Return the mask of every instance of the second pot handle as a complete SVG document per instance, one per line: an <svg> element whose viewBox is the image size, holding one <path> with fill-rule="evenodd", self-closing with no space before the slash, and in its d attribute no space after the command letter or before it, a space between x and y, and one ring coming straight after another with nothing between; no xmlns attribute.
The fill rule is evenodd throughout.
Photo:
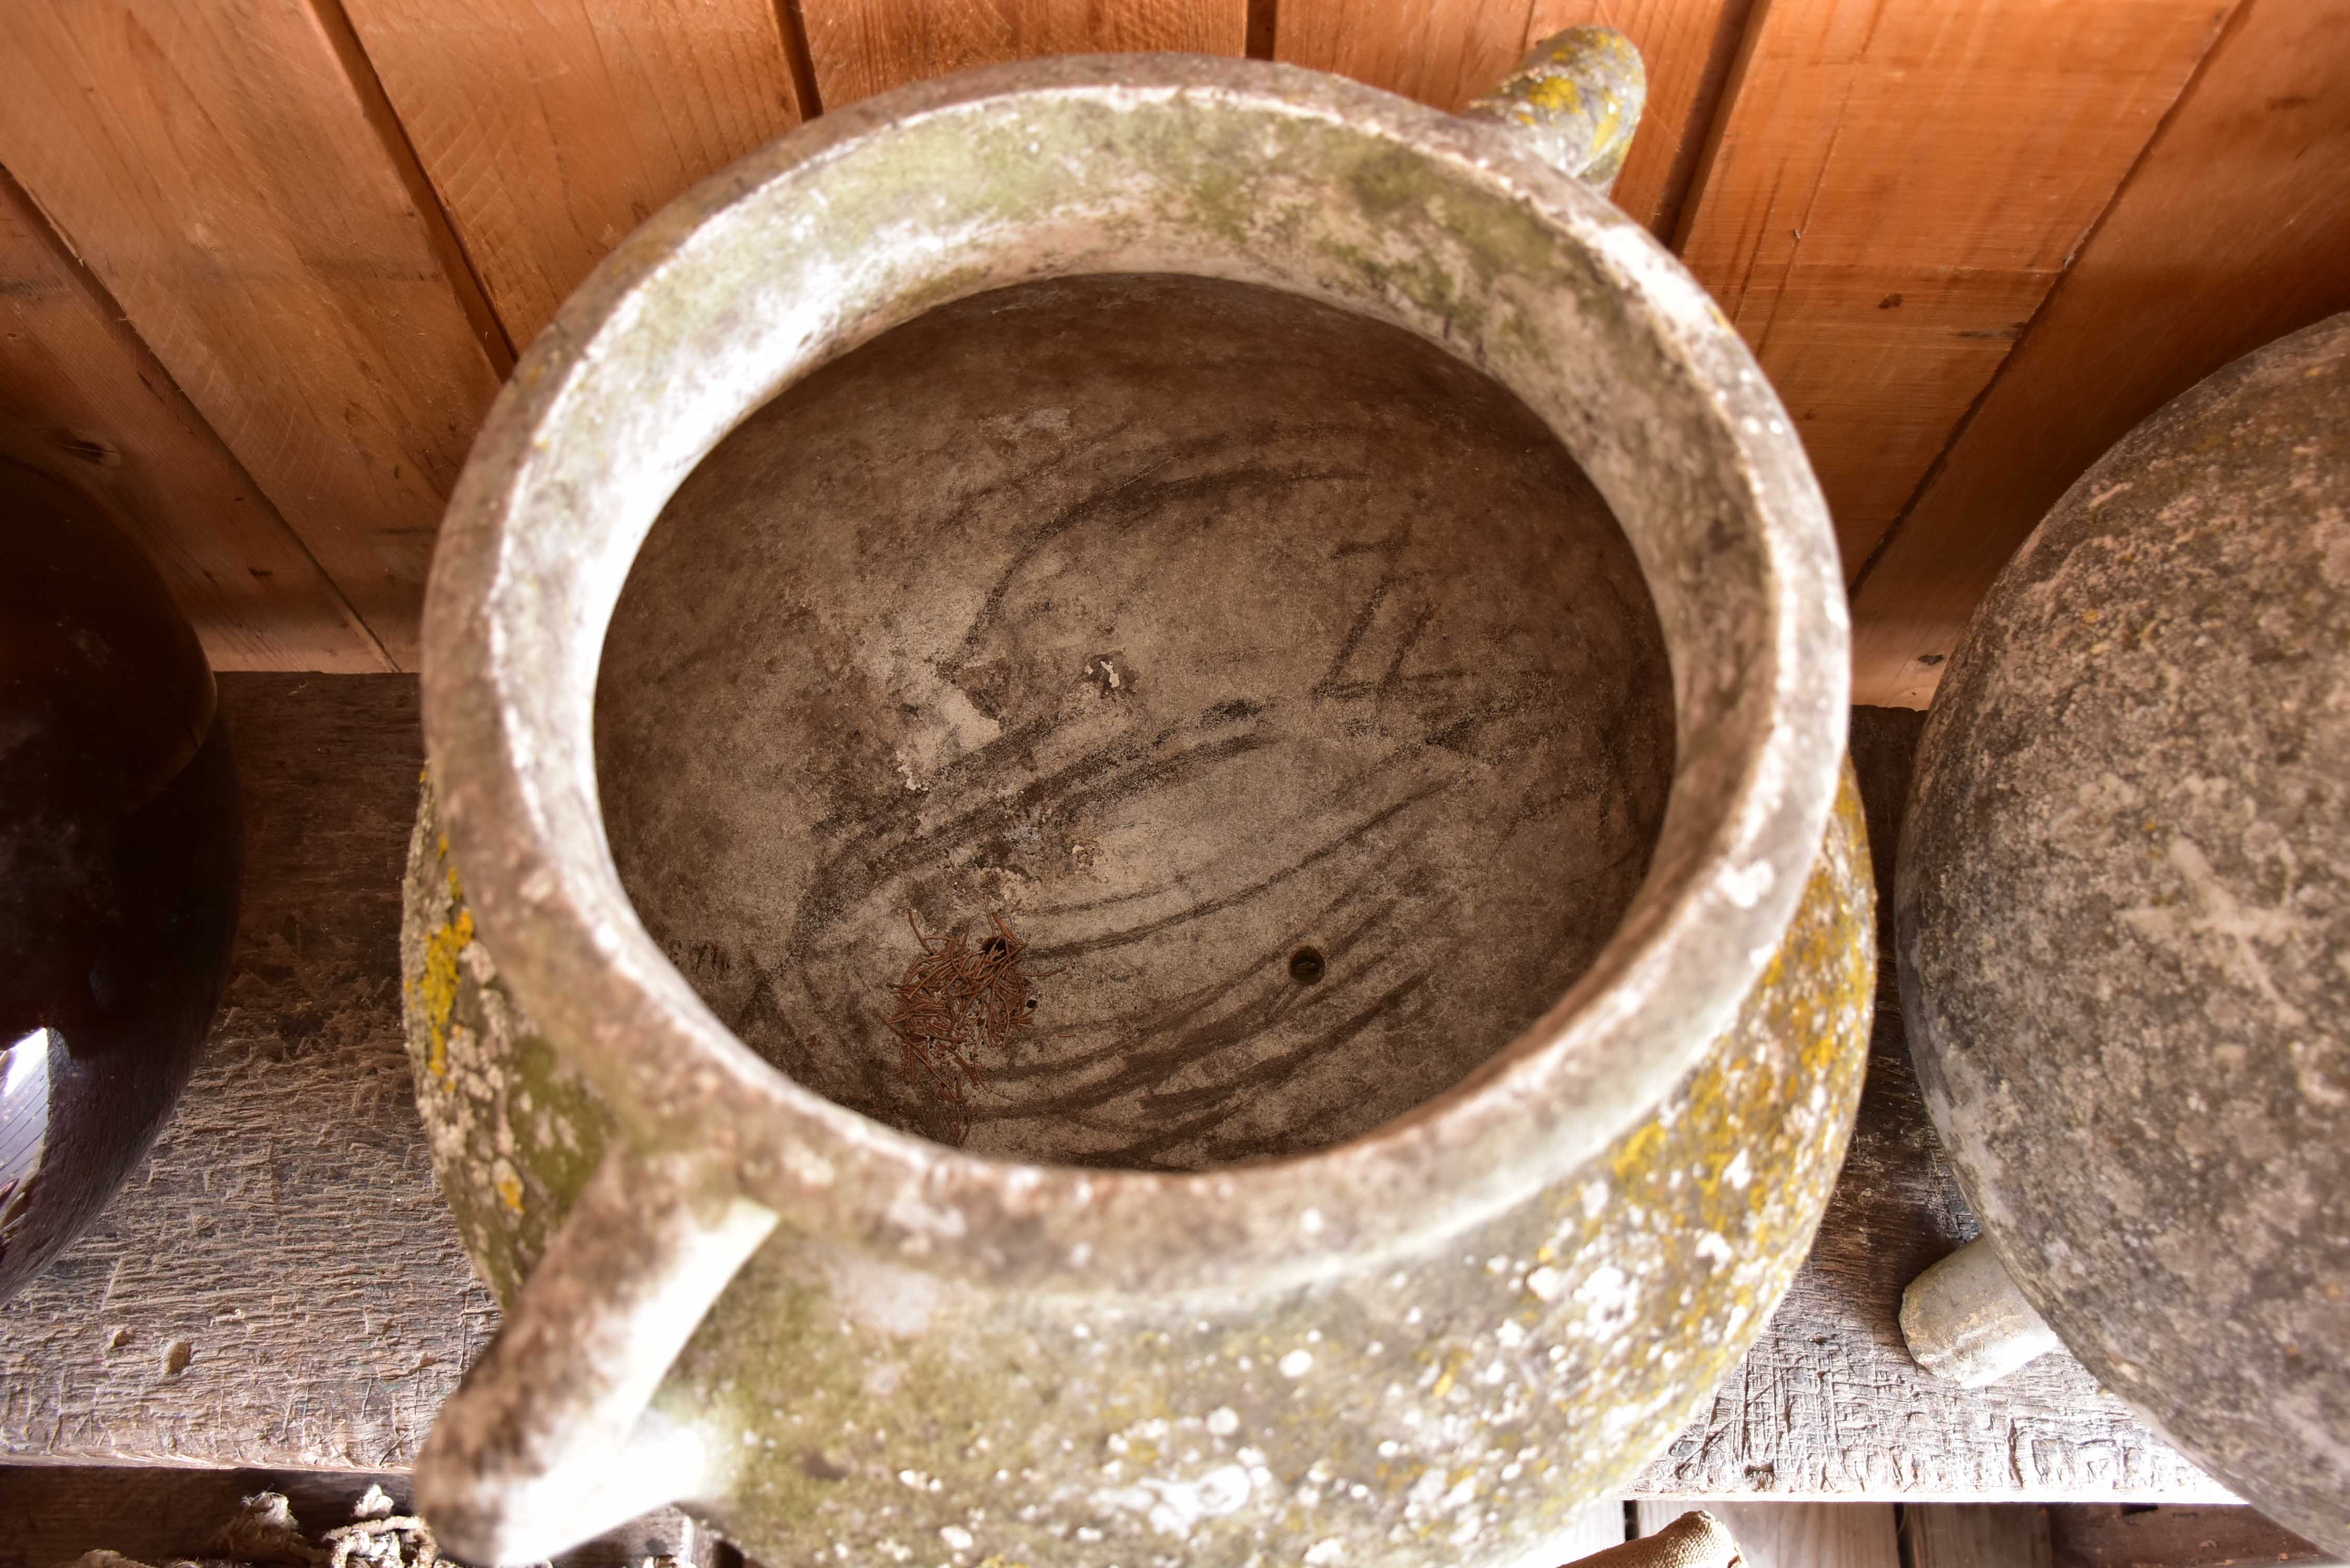
<svg viewBox="0 0 2350 1568"><path fill-rule="evenodd" d="M653 1508L705 1491L717 1478L702 1437L649 1410L654 1391L712 1303L778 1222L775 1211L739 1197L728 1175L694 1156L654 1155L614 1147L581 1194L491 1345L442 1407L415 1468L416 1503L446 1553L484 1565L539 1562Z"/></svg>
<svg viewBox="0 0 2350 1568"><path fill-rule="evenodd" d="M1929 1374L1966 1387L1979 1387L1999 1380L2040 1355L2061 1347L2061 1342L2008 1274L1987 1239L1978 1238L1920 1273L1904 1290L1898 1317L1900 1330L1915 1361Z"/></svg>
<svg viewBox="0 0 2350 1568"><path fill-rule="evenodd" d="M1586 26L1566 29L1542 41L1492 90L1461 111L1467 116L1508 125L1523 136L1546 161L1606 196L1624 165L1645 104L1646 80L1643 60L1628 37L1612 28Z"/></svg>

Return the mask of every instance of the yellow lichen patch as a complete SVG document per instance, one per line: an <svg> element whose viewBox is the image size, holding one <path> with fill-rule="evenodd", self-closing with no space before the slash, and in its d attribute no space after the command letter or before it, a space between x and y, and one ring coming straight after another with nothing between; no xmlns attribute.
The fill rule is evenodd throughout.
<svg viewBox="0 0 2350 1568"><path fill-rule="evenodd" d="M1522 99L1532 108L1553 113L1576 112L1581 109L1581 94L1576 83L1569 77L1562 75L1540 78L1526 84Z"/></svg>
<svg viewBox="0 0 2350 1568"><path fill-rule="evenodd" d="M1439 1542L1477 1513L1495 1533L1536 1529L1625 1484L1639 1452L1667 1443L1695 1412L1689 1403L1735 1363L1800 1262L1837 1161L1866 1049L1869 944L1861 826L1846 798L1765 985L1648 1116L1544 1197L1409 1265L1413 1285L1344 1296L1364 1318L1331 1317L1318 1296L1211 1329L1182 1302L1136 1303L1129 1315L1089 1318L1087 1337L1043 1334L1035 1303L940 1304L941 1329L912 1347L837 1330L843 1310L827 1278L765 1249L715 1308L704 1341L727 1352L673 1376L668 1398L715 1431L768 1430L784 1408L822 1432L887 1431L895 1464L847 1465L840 1450L761 1452L743 1488L743 1527L788 1544L856 1509L903 1508L902 1465L951 1499L988 1503L979 1568L1024 1568L1051 1545L1003 1510L999 1468L1021 1476L1020 1487L1099 1489L1102 1460L1121 1464L1110 1487L1137 1497L1137 1478L1196 1480L1223 1457L1181 1460L1202 1410L1232 1407L1273 1480L1236 1519L1201 1519L1186 1550L1193 1560L1236 1563L1260 1550L1266 1568L1288 1568L1337 1527L1336 1486L1357 1480L1425 1561L1443 1559ZM443 1176L467 1197L468 1226L498 1238L489 1269L508 1299L594 1165L601 1112L577 1111L593 1147L562 1157L512 1120L561 1085L552 1048L526 1032L501 1054L490 1048L512 1010L491 994L481 956L434 927L459 919L428 823L411 882L416 906L410 961L459 989L453 1017L481 1033L452 1041L446 1081L419 1075L442 1104L471 1103L479 1129ZM1458 1450L1385 1429L1397 1407L1424 1417L1417 1431L1490 1420L1503 1399L1523 1433L1520 1479L1503 1480L1500 1452L1462 1466ZM1268 1370L1318 1326L1311 1376L1294 1382ZM1613 1409L1647 1412L1601 1444L1598 1420ZM496 1157L490 1133L511 1124L519 1171ZM416 1013L414 1049L424 1055L432 1008ZM886 1351L888 1391L872 1376Z"/></svg>
<svg viewBox="0 0 2350 1568"><path fill-rule="evenodd" d="M461 909L454 919L436 927L428 940L422 969L411 986L426 1023L430 1042L427 1064L435 1076L447 1076L447 1034L460 984L460 955L475 934L470 909Z"/></svg>
<svg viewBox="0 0 2350 1568"><path fill-rule="evenodd" d="M1431 1388L1431 1399L1440 1401L1447 1396L1455 1385L1459 1373L1471 1358L1471 1351L1466 1347L1456 1346L1446 1353L1444 1368Z"/></svg>
<svg viewBox="0 0 2350 1568"><path fill-rule="evenodd" d="M1666 1140L1666 1131L1660 1124L1651 1121L1626 1138L1614 1155L1611 1162L1614 1172L1619 1181L1627 1180L1643 1174Z"/></svg>

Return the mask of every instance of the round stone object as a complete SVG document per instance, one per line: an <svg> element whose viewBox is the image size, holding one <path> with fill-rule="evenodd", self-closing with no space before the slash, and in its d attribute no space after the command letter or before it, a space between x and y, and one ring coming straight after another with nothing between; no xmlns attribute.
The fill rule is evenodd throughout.
<svg viewBox="0 0 2350 1568"><path fill-rule="evenodd" d="M2073 1353L2191 1457L2277 1519L2335 1552L2350 1552L2350 316L2335 317L2230 365L2146 421L2074 485L2002 575L1955 657L1925 732L1902 848L1897 906L1903 1003L1927 1104L2005 1266Z"/></svg>

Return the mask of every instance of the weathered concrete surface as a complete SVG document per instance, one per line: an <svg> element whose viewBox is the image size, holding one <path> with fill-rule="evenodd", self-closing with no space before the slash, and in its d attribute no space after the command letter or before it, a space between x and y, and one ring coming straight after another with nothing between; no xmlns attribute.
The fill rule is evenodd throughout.
<svg viewBox="0 0 2350 1568"><path fill-rule="evenodd" d="M1332 78L1244 62L1124 57L1042 61L921 85L827 117L686 197L621 245L536 347L478 441L438 556L425 710L452 839L504 971L578 1068L648 1139L704 1148L764 1200L833 1234L910 1251L932 1241L916 1215L950 1210L988 1242L959 1256L959 1273L1035 1286L1170 1290L1325 1268L1525 1193L1597 1150L1682 1077L1764 967L1803 889L1829 810L1845 720L1846 618L1824 511L1791 426L1740 342L1689 278L1638 226L1491 127L1444 116ZM1575 992L1465 1085L1371 1138L1253 1170L1241 1201L1204 1205L1177 1173L1052 1167L1017 1189L978 1158L895 1134L780 1076L733 1037L645 931L611 864L591 750L593 677L629 566L675 486L752 409L859 342L951 300L1046 275L1172 270L1258 282L1413 331L1486 370L1537 415L1606 495L1639 560L1673 667L1677 742L1671 797L1640 891ZM1326 1225L1301 1241L1293 1216L1312 1207Z"/></svg>
<svg viewBox="0 0 2350 1568"><path fill-rule="evenodd" d="M840 1245L785 1223L718 1301L654 1401L663 1421L702 1436L718 1460L708 1500L687 1507L767 1560L843 1553L850 1561L1176 1565L1292 1562L1336 1539L1350 1563L1531 1563L1591 1498L1617 1490L1680 1428L1759 1332L1803 1258L1840 1163L1866 1053L1873 931L1857 794L1847 787L1794 925L1738 1022L1656 1111L1534 1203L1308 1285L1174 1293L1035 1291L962 1282L913 1257ZM483 943L464 937L447 1009L411 1003L408 1039L441 1178L471 1251L510 1302L578 1195L601 1138L542 1033L515 1007ZM432 997L422 958L467 926L427 799L409 870L408 994ZM939 1253L959 1241L941 1221Z"/></svg>
<svg viewBox="0 0 2350 1568"><path fill-rule="evenodd" d="M1040 1022L1019 1060L985 1062L970 1147L1007 1158L1185 1168L1301 1153L1373 1131L1467 1075L1575 984L1638 886L1669 783L1672 721L1660 635L1621 531L1574 464L1514 399L1434 348L1362 318L1243 285L1151 276L1043 283L951 306L847 356L753 417L686 483L650 539L606 644L597 732L615 860L650 928L731 1029L799 1082L916 1134L938 1131L884 1022L914 934L999 912L1035 945ZM1856 799L1848 794L1798 921L1741 1023L1671 1097L1542 1202L1314 1286L1160 1294L984 1289L784 1226L696 1335L659 1407L731 1449L713 1517L757 1551L1011 1560L1154 1563L1287 1560L1336 1538L1356 1561L1530 1550L1670 1438L1758 1328L1799 1261L1839 1160L1865 1051L1874 940ZM428 808L411 860L405 957L421 1102L467 1244L510 1301L579 1192L612 1122L506 993ZM1326 956L1324 978L1302 986L1287 961L1306 944Z"/></svg>
<svg viewBox="0 0 2350 1568"><path fill-rule="evenodd" d="M1898 898L1903 996L1927 1102L2008 1270L2077 1356L2204 1466L2284 1522L2335 1552L2350 1552L2350 317L2335 317L2225 369L2138 427L2066 493L1980 610L1929 719L1905 840Z"/></svg>
<svg viewBox="0 0 2350 1568"><path fill-rule="evenodd" d="M1507 1561L1662 1440L1749 1337L1802 1253L1849 1124L1868 1005L1868 919L1855 808L1836 804L1848 632L1825 514L1789 421L1726 321L1648 235L1497 126L1449 118L1330 78L1245 62L1138 57L1043 61L918 86L826 117L680 201L616 251L527 357L482 434L444 527L429 614L425 722L466 908L448 903L429 865L428 953L477 915L495 978L463 958L422 1010L427 1033L474 1028L464 985L504 984L630 1136L617 1161L676 1160L781 1219L775 1237L715 1305L655 1406L710 1444L709 1505L771 1555L827 1542L849 1555L912 1553L899 1530L932 1530L950 1552L1094 1563L1092 1531L1136 1561L1419 1560L1438 1542ZM613 860L594 754L593 679L636 552L681 483L754 409L885 330L997 287L1097 273L1177 273L1261 285L1415 334L1493 378L1573 456L1624 528L1672 671L1673 781L1636 891L1578 981L1464 1078L1334 1146L1297 1137L1295 1104L1225 1148L1133 1149L1134 1116L1104 1149L1134 1163L1008 1162L889 1127L786 1076L748 1047L648 932ZM566 1398L543 1380L550 1316L525 1312L529 1354L496 1347L449 1405L420 1468L427 1503L504 1466L435 1469L434 1454L552 1454ZM472 1206L495 1222L534 1200L525 1125L509 1147L467 1140L451 1182L491 1192L503 1158L517 1180ZM839 823L779 810L763 831L702 847L788 865L831 850ZM583 1360L619 1346L633 1282L579 1303ZM1014 734L951 785L980 797L1039 777ZM1056 711L1064 670L1011 669L1009 694ZM986 718L969 689L932 715L966 749ZM791 1417L823 1435L875 1428L855 1457L803 1449ZM1184 690L1182 638L1157 629L1138 697L1162 652L1171 696ZM1378 724L1319 753L1318 770L1365 766ZM1082 650L1108 702L1126 691L1116 646ZM555 1245L628 1256L624 1240L565 1228ZM575 1255L554 1275L568 1296L595 1276ZM932 728L905 772L951 758ZM1156 1152L1199 1169L1137 1168Z"/></svg>
<svg viewBox="0 0 2350 1568"><path fill-rule="evenodd" d="M1460 1082L1565 995L1614 932L1646 871L1673 772L1672 698L1663 641L1624 535L1580 471L1523 406L1461 362L1409 334L1290 296L1215 280L1160 276L1060 279L961 302L890 333L792 389L726 440L671 501L628 583L603 657L595 733L614 860L645 925L732 1031L799 1083L897 1127L1004 1158L1136 1168L1190 1169L1308 1151L1367 1133ZM947 1105L889 1031L893 983L920 950L910 926L987 936L991 913L1032 944L1033 1027L972 1063L966 1106ZM1326 961L1316 982L1297 981L1289 961L1308 948Z"/></svg>

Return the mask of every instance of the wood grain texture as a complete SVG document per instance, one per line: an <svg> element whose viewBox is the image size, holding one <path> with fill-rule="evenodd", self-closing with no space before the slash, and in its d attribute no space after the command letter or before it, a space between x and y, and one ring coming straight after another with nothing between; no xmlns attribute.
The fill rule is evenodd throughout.
<svg viewBox="0 0 2350 1568"><path fill-rule="evenodd" d="M1973 5L1884 5L1881 0L1776 0L1757 13L1711 150L1686 206L1678 250L1748 340L1795 420L1830 504L1848 573L1858 570L2028 324L2218 32L2234 0L1984 0Z"/></svg>
<svg viewBox="0 0 2350 1568"><path fill-rule="evenodd" d="M103 5L75 0L19 0L0 8L0 53L12 62L0 104L0 160L22 182L398 664L411 669L424 570L439 514L506 362L494 322L467 309L472 286L375 91L336 14L314 10L308 0L134 0Z"/></svg>
<svg viewBox="0 0 2350 1568"><path fill-rule="evenodd" d="M286 1496L297 1523L313 1541L352 1520L355 1508L371 1486L380 1486L399 1513L411 1512L411 1490L405 1473L194 1469L172 1466L34 1466L0 1467L0 1568L57 1568L93 1550L107 1550L142 1563L160 1564L214 1550L221 1525L236 1517L242 1498L267 1490ZM557 1556L551 1568L642 1568L648 1557L674 1556L681 1568L721 1568L723 1550L713 1534L673 1510L662 1510Z"/></svg>
<svg viewBox="0 0 2350 1568"><path fill-rule="evenodd" d="M1055 54L1165 51L1239 56L1247 43L1247 0L798 0L820 103L830 109L904 83L988 64Z"/></svg>
<svg viewBox="0 0 2350 1568"><path fill-rule="evenodd" d="M575 286L621 237L690 185L797 124L801 117L775 0L548 0L484 5L476 0L345 0L348 16L512 342L527 345Z"/></svg>
<svg viewBox="0 0 2350 1568"><path fill-rule="evenodd" d="M1860 581L1856 597L1856 688L1863 701L1921 707L1929 698L1970 616L2012 553L2078 476L2142 419L2228 361L2350 304L2350 5L2342 0L2249 0L1928 485Z"/></svg>
<svg viewBox="0 0 2350 1568"><path fill-rule="evenodd" d="M1906 1568L2053 1568L2051 1527L2047 1508L2019 1504L1918 1504L1903 1509L1899 1526Z"/></svg>
<svg viewBox="0 0 2350 1568"><path fill-rule="evenodd" d="M1612 194L1617 204L1660 235L1669 237L1752 0L1516 0L1495 5L1471 0L1280 0L1274 57L1357 79L1447 110L1457 110L1490 88L1534 43L1568 26L1598 23L1625 32L1640 50L1648 72L1648 99L1631 154Z"/></svg>
<svg viewBox="0 0 2350 1568"><path fill-rule="evenodd" d="M1903 1568L1893 1506L1889 1503L1710 1503L1706 1510L1721 1521L1738 1542L1743 1568ZM1638 1524L1643 1535L1661 1530L1684 1511L1677 1502L1641 1502ZM2025 1563L2001 1568L2030 1568Z"/></svg>
<svg viewBox="0 0 2350 1568"><path fill-rule="evenodd" d="M435 1185L411 1096L399 1014L397 946L400 879L421 759L415 680L404 676L303 677L224 675L220 699L242 774L245 818L243 903L227 997L204 1059L155 1149L93 1228L0 1311L0 1450L19 1457L372 1469L406 1468L443 1398L495 1324L493 1299L474 1280Z"/></svg>
<svg viewBox="0 0 2350 1568"><path fill-rule="evenodd" d="M154 1459L279 1468L400 1469L411 1462L435 1409L494 1324L494 1305L473 1281L433 1185L399 1035L396 953L399 884L421 753L412 678L229 675L221 692L244 774L248 820L244 904L228 1003L206 1059L156 1150L94 1228L0 1314L0 1455L81 1461ZM1814 1252L1788 1299L1711 1407L1629 1490L1657 1498L2232 1501L2142 1428L2068 1358L2053 1355L2001 1387L1970 1392L1933 1382L1908 1361L1893 1316L1902 1284L1974 1231L1941 1163L1909 1075L1896 1011L1882 994L1868 1085L1851 1155ZM1919 714L1861 709L1853 736L1880 886L1886 881ZM183 1370L167 1374L174 1344L189 1347Z"/></svg>
<svg viewBox="0 0 2350 1568"><path fill-rule="evenodd" d="M1596 1501L1583 1510L1553 1543L1562 1562L1571 1564L1588 1555L1624 1544L1627 1538L1627 1511L1624 1500L1611 1498Z"/></svg>
<svg viewBox="0 0 2350 1568"><path fill-rule="evenodd" d="M2126 1510L2112 1504L2068 1504L2048 1507L2054 1568L2232 1568L2257 1563L2296 1563L2307 1568L2328 1568L2333 1556L2249 1507L2178 1505Z"/></svg>
<svg viewBox="0 0 2350 1568"><path fill-rule="evenodd" d="M385 657L272 506L119 314L96 280L63 246L20 188L0 171L0 457L36 469L95 500L153 559L217 670L387 670Z"/></svg>

